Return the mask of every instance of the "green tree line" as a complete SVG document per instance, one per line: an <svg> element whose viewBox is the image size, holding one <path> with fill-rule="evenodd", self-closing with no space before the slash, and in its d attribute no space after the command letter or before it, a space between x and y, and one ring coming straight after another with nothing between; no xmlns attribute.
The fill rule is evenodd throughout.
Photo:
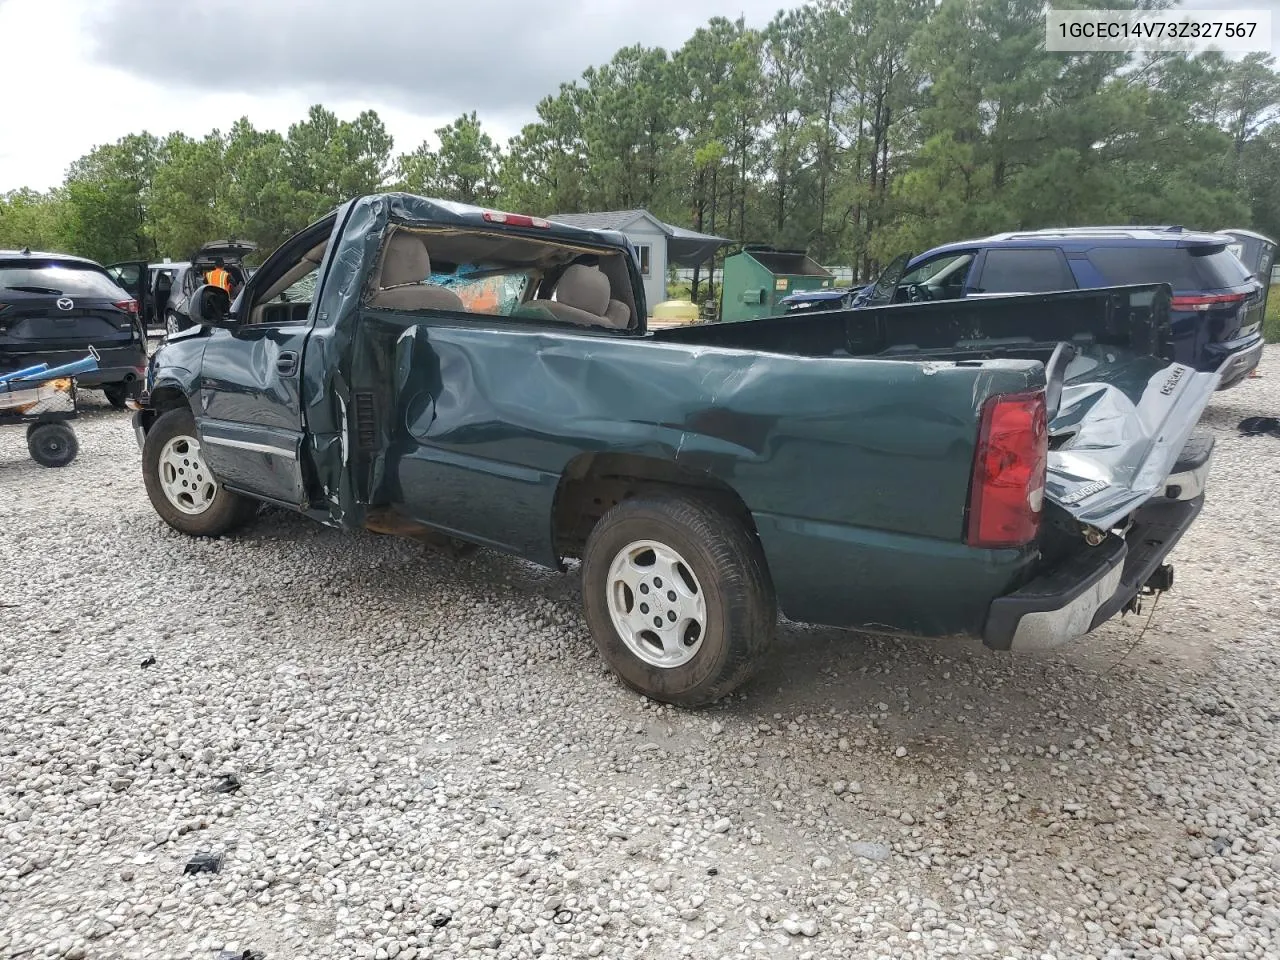
<svg viewBox="0 0 1280 960"><path fill-rule="evenodd" d="M438 141L398 154L384 124L372 110L346 122L319 105L285 133L257 130L247 118L204 136L134 134L95 148L71 166L62 185L48 192L14 190L0 201L0 246L55 247L107 261L137 257L187 256L208 238L250 238L266 250L350 196L387 187L535 214L644 207L662 219L736 240L804 248L824 263L846 263L864 278L898 252L1000 230L1086 224L1177 223L1209 230L1244 225L1280 237L1280 77L1273 57L1046 53L1040 0L824 0L781 11L763 28L713 17L674 52L631 45L536 104L536 119L500 146L471 112L436 131Z"/></svg>

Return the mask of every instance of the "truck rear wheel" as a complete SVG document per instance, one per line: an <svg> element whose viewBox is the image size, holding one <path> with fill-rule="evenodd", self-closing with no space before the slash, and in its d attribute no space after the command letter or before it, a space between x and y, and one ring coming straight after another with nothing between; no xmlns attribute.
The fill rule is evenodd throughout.
<svg viewBox="0 0 1280 960"><path fill-rule="evenodd" d="M776 628L776 602L761 549L739 518L706 501L677 496L649 496L623 501L601 517L588 539L582 563L582 586L586 619L603 658L626 685L653 699L685 707L706 705L734 691L750 677L770 645Z"/></svg>
<svg viewBox="0 0 1280 960"><path fill-rule="evenodd" d="M169 410L158 418L146 435L142 456L145 488L153 507L167 524L186 535L201 537L219 537L243 525L257 513L258 502L226 490L208 467L202 452L190 409Z"/></svg>

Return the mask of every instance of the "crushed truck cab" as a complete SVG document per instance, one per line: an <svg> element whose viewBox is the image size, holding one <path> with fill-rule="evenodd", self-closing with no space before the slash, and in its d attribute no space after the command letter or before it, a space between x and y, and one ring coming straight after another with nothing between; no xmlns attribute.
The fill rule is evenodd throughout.
<svg viewBox="0 0 1280 960"><path fill-rule="evenodd" d="M1199 511L1213 445L1194 430L1218 378L1165 359L1170 290L1159 285L855 310L648 331L642 281L625 236L398 193L356 199L281 245L231 303L211 287L192 298L196 327L168 339L152 360L135 419L149 498L165 522L193 536L220 536L249 519L260 501L285 507L334 526L500 550L552 568L580 559L586 621L602 655L625 683L656 699L693 707L726 695L747 679L770 645L780 611L793 620L926 637L974 636L999 649L1044 648L1082 635L1171 580L1165 558Z"/></svg>

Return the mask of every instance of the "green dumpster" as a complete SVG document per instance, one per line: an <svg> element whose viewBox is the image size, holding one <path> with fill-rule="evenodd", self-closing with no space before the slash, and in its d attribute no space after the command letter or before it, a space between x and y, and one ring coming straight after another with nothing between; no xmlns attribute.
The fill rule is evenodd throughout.
<svg viewBox="0 0 1280 960"><path fill-rule="evenodd" d="M776 315L786 312L778 305L781 299L796 291L829 288L835 277L802 251L776 249L768 246L748 245L740 252L726 258L723 267L721 301L721 321L745 320Z"/></svg>

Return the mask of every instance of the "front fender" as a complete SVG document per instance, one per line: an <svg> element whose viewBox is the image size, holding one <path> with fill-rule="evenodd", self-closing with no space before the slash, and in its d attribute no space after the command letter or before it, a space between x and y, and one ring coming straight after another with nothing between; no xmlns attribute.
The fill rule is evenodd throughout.
<svg viewBox="0 0 1280 960"><path fill-rule="evenodd" d="M180 338L166 340L150 358L147 368L145 396L149 397L166 388L176 388L188 397L194 397L198 391L203 355L208 339L203 336L185 336Z"/></svg>

